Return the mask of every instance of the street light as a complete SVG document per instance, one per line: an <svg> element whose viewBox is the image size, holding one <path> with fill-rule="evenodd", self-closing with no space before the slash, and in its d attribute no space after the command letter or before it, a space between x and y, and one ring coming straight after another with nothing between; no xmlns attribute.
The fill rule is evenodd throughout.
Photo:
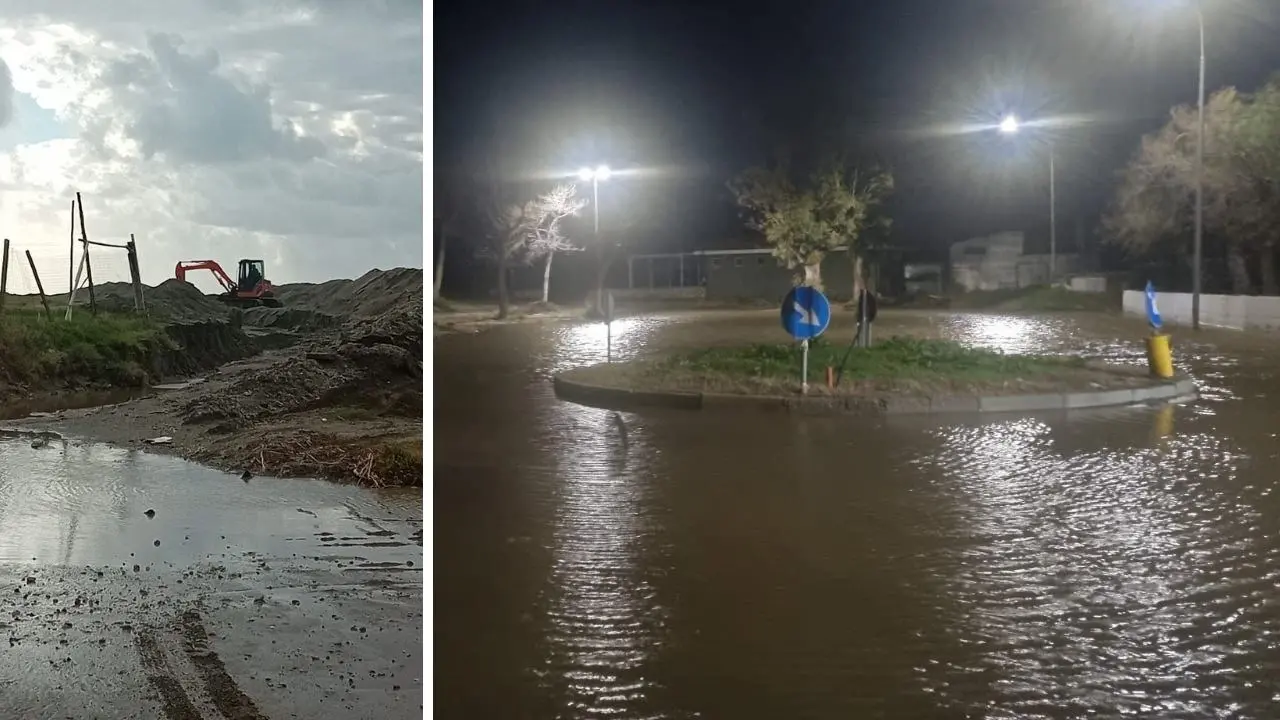
<svg viewBox="0 0 1280 720"><path fill-rule="evenodd" d="M584 182L591 181L593 190L593 199L594 233L598 242L599 236L599 215L598 192L598 183L609 179L611 175L611 171L609 167L605 165L600 165L593 169L586 167L581 168L578 172L578 178Z"/></svg>
<svg viewBox="0 0 1280 720"><path fill-rule="evenodd" d="M1198 117L1197 154L1195 168L1195 205L1193 247L1192 325L1196 331L1200 328L1200 306L1202 282L1203 178L1204 171L1205 99L1205 32L1203 11L1200 0L1195 0L1195 8L1198 24L1199 47L1198 88Z"/></svg>
<svg viewBox="0 0 1280 720"><path fill-rule="evenodd" d="M1049 148L1050 209L1050 244L1049 275L1050 283L1052 283L1056 275L1056 194L1054 145L1050 139ZM1016 134L1020 129L1020 123L1015 115L1007 115L1001 121L998 126L999 131L1004 134Z"/></svg>

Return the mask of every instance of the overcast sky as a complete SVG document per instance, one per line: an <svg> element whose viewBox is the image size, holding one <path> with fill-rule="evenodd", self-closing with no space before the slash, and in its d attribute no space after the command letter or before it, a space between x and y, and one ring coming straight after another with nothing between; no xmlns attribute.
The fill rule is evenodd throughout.
<svg viewBox="0 0 1280 720"><path fill-rule="evenodd" d="M265 258L270 280L280 283L358 276L373 267L422 266L423 100L423 24L421 0L115 0L109 3L74 0L0 0L0 234L12 239L15 263L30 248L49 292L67 288L70 202L77 190L83 194L89 238L110 241L137 237L144 281L153 285L170 276L178 259L216 259L233 274L239 257ZM92 251L96 282L128 278L123 251ZM11 265L10 292L35 292L27 270L14 277ZM208 277L197 284L214 289Z"/></svg>

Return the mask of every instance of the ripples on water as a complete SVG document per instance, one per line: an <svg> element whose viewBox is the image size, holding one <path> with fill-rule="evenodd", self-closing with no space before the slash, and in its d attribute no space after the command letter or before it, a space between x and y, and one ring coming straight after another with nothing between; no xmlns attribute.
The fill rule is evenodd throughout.
<svg viewBox="0 0 1280 720"><path fill-rule="evenodd" d="M406 558L421 552L418 546L405 540L421 517L421 491L377 491L319 481L261 478L247 483L234 476L174 458L100 445L54 441L42 448L32 448L26 438L0 440L0 562L35 562L67 565L116 563L133 564L135 558L183 565L223 553L229 544L262 552L299 553L327 546L317 535L317 525L337 538L382 533L390 526L396 536L382 539L403 544ZM157 512L152 520L143 515L148 508Z"/></svg>
<svg viewBox="0 0 1280 720"><path fill-rule="evenodd" d="M604 359L602 325L550 328L515 355L534 358L535 377L467 387L502 402L503 412L451 405L455 425L437 451L480 472L470 483L494 482L517 502L494 527L475 525L498 509L444 519L444 546L488 534L530 534L540 546L531 552L479 555L488 571L514 578L504 589L515 605L460 590L444 608L478 629L521 607L534 629L500 645L563 717L952 717L1062 717L1122 714L1160 718L1277 717L1280 706L1280 507L1274 493L1280 411L1264 402L1276 381L1259 381L1268 359L1198 341L1181 343L1180 363L1201 381L1205 400L1188 406L1105 410L1068 417L909 419L887 423L653 412L623 416L555 401L543 373ZM1144 362L1138 338L1081 326L1079 319L951 315L938 321L944 332L965 342L1015 352L1063 351L1121 362ZM690 339L692 329L652 318L614 325L617 357L631 357ZM455 670L455 677L477 677L468 706L508 715L527 712L529 704L482 696L483 677L495 681L494 658ZM487 435L488 454L447 448L467 435ZM711 342L731 335L711 329Z"/></svg>

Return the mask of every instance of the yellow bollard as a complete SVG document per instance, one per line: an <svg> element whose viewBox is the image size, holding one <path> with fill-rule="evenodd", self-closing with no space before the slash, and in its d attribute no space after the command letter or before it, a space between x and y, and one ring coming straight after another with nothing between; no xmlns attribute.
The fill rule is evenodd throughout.
<svg viewBox="0 0 1280 720"><path fill-rule="evenodd" d="M1170 339L1168 335L1160 334L1153 334L1146 339L1148 363L1151 374L1155 377L1165 379L1172 378L1174 374L1171 352Z"/></svg>

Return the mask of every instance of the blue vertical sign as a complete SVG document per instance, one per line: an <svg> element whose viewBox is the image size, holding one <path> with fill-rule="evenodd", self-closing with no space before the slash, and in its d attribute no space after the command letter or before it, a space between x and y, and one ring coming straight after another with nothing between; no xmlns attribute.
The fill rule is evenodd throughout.
<svg viewBox="0 0 1280 720"><path fill-rule="evenodd" d="M1162 326L1162 320L1158 310L1156 298L1156 292L1152 283L1149 280L1145 288L1145 306L1148 322L1154 330L1159 330Z"/></svg>

